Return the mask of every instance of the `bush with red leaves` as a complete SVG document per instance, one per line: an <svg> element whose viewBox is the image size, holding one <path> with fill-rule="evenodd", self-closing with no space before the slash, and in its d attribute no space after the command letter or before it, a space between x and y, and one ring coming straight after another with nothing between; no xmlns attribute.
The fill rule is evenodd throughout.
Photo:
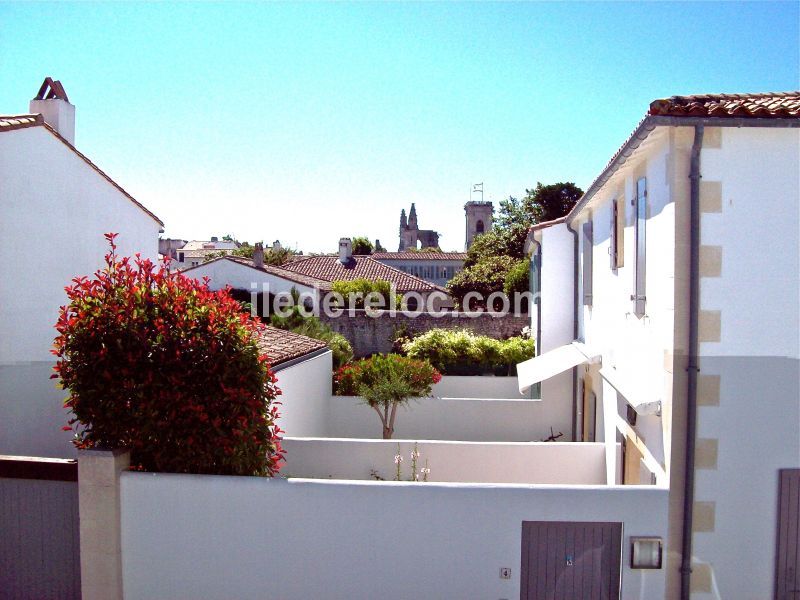
<svg viewBox="0 0 800 600"><path fill-rule="evenodd" d="M283 457L279 436L276 381L255 341L262 324L241 309L226 291L211 292L207 286L137 256L133 259L117 257L113 234L105 234L111 248L104 267L91 278L77 277L66 290L69 303L60 309L54 353L58 357L54 375L70 393L64 405L72 411L68 428L75 431L74 444L79 448L130 448L133 467L148 471L240 475L275 475Z"/></svg>

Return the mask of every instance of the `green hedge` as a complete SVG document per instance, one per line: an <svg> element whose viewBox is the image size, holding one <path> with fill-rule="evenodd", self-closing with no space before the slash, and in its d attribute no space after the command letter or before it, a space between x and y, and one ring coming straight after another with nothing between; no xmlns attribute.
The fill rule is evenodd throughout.
<svg viewBox="0 0 800 600"><path fill-rule="evenodd" d="M403 349L410 358L429 361L436 369L447 375L477 375L493 373L499 375L515 374L515 364L535 356L535 340L519 337L513 337L506 340L498 340L485 336L478 335L469 330L432 329L403 344Z"/></svg>

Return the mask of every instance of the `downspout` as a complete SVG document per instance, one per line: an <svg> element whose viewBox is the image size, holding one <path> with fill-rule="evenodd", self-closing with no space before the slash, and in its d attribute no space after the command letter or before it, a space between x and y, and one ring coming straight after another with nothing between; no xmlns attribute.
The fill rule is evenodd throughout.
<svg viewBox="0 0 800 600"><path fill-rule="evenodd" d="M681 600L690 600L690 581L691 577L694 486L695 471L694 467L697 417L697 382L699 369L698 354L699 282L700 218L700 156L704 133L704 125L695 125L695 135L691 151L690 174L690 241L689 288L689 316L687 374L686 454L685 459L682 542L681 577Z"/></svg>
<svg viewBox="0 0 800 600"><path fill-rule="evenodd" d="M578 279L579 273L578 262L579 240L577 230L573 229L570 222L566 221L567 228L573 235L574 240L573 247L573 340L577 340L579 331L578 317L579 313ZM578 367L573 367L572 374L572 441L576 441L577 429L577 409Z"/></svg>

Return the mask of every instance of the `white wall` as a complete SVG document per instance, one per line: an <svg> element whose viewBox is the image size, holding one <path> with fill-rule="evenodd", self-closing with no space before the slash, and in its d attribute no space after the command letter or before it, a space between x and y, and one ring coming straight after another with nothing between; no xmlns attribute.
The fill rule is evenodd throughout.
<svg viewBox="0 0 800 600"><path fill-rule="evenodd" d="M521 532L523 520L583 520L624 522L622 590L623 600L651 600L663 597L665 571L635 571L629 569L629 536L666 534L667 491L653 488L546 487L418 483L317 481L135 473L122 473L122 559L125 597L129 600L172 598L280 598L284 600L316 598L337 599L369 598L437 600L445 598L518 598L520 591ZM500 567L511 567L512 579L500 580Z"/></svg>
<svg viewBox="0 0 800 600"><path fill-rule="evenodd" d="M50 351L56 333L54 327L60 306L66 302L64 288L75 276L90 275L103 266L103 257L109 248L102 234L116 231L119 255L132 255L138 251L144 258L157 259L159 224L126 197L59 140L42 126L2 133L0 137L0 205L3 217L0 221L0 241L3 259L0 263L0 375L0 453L63 457L74 455L66 433L59 430L67 421L62 405L64 396L49 378L52 359Z"/></svg>
<svg viewBox="0 0 800 600"><path fill-rule="evenodd" d="M543 400L509 400L421 398L412 400L405 406L398 409L395 425L395 438L479 441L539 441L550 435L550 427L565 434L564 440L568 440L571 410L564 410L564 404L551 399ZM378 438L382 436L381 423L375 411L355 397L333 395L330 399L329 417L326 435L330 437Z"/></svg>
<svg viewBox="0 0 800 600"><path fill-rule="evenodd" d="M432 395L441 398L513 399L523 400L527 398L519 393L517 377L471 376L460 376L446 375L441 378L440 382L432 386Z"/></svg>
<svg viewBox="0 0 800 600"><path fill-rule="evenodd" d="M427 463L430 470L429 481L456 482L601 485L605 483L605 451L603 443L543 443L463 442L431 440L421 440L416 444L420 453L416 473L422 480L420 469ZM392 481L396 475L395 456L400 447L402 479L407 480L412 477L411 456L415 442L410 440L364 440L321 438L285 438L282 445L286 452L286 462L281 471L285 476L321 479L370 479L373 471L385 480Z"/></svg>
<svg viewBox="0 0 800 600"><path fill-rule="evenodd" d="M275 373L281 394L278 399L281 403L278 424L287 436L324 436L328 428L329 407L332 390L332 353L328 351L323 354L313 357L291 366L279 370Z"/></svg>
<svg viewBox="0 0 800 600"><path fill-rule="evenodd" d="M714 503L714 530L694 533L694 561L708 565L714 581L711 594L696 594L698 600L720 597L772 598L775 574L779 468L800 468L800 359L800 303L800 132L796 129L720 128L720 144L709 144L701 153L703 182L721 182L722 200L721 212L703 213L701 223L701 244L721 247L721 276L701 278L701 309L720 312L720 342L701 342L701 376L719 376L719 406L703 405L698 408L698 438L717 442L716 468L697 471L695 500Z"/></svg>
<svg viewBox="0 0 800 600"><path fill-rule="evenodd" d="M303 285L254 268L249 267L235 261L223 259L201 264L185 273L187 277L200 280L204 277L210 278L209 287L213 290L218 290L230 286L235 289L260 292L267 291L274 294L281 293L288 293L294 288L300 293L310 293L312 298L317 298L316 291L313 287Z"/></svg>

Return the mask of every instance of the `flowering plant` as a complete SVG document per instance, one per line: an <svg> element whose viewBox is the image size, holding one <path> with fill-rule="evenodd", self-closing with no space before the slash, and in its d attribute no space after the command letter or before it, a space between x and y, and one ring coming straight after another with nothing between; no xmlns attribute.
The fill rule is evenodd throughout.
<svg viewBox="0 0 800 600"><path fill-rule="evenodd" d="M365 403L375 410L381 419L383 439L391 439L394 431L394 425L398 406L406 403L412 398L430 396L432 385L441 381L441 375L427 360L416 360L394 354L379 355L353 362L340 368L335 375L334 382L337 395L362 395Z"/></svg>
<svg viewBox="0 0 800 600"><path fill-rule="evenodd" d="M157 266L147 259L118 258L114 234L105 234L110 246L103 268L91 278L77 277L66 290L69 303L60 309L54 351L57 361L54 375L70 393L64 404L72 414L66 429L75 431L74 444L79 448L130 448L132 462L137 468L153 471L249 475L274 475L283 456L279 436L276 380L256 343L261 323L244 312L226 291L211 292L207 285L170 271L167 264Z"/></svg>

